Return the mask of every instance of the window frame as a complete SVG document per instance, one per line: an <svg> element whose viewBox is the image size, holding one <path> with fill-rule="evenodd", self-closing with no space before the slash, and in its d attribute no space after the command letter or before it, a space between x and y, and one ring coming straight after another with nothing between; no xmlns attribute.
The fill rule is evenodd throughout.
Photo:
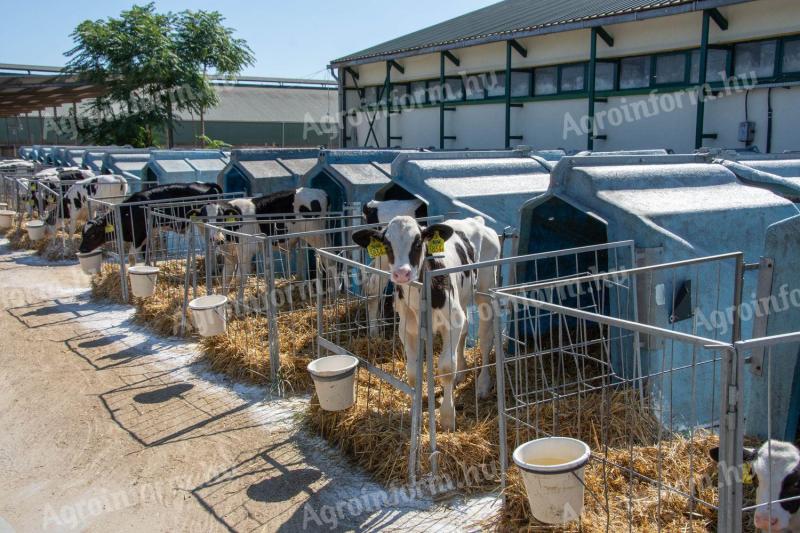
<svg viewBox="0 0 800 533"><path fill-rule="evenodd" d="M692 51L683 50L681 51L676 51L657 53L652 54L650 72L650 87L664 88L677 87L684 87L688 85L691 77L692 59ZM683 56L684 60L684 69L682 81L658 82L658 59L664 57L669 57L671 56Z"/></svg>
<svg viewBox="0 0 800 533"><path fill-rule="evenodd" d="M580 61L576 62L565 63L556 65L557 67L557 82L556 87L557 89L555 95L571 95L585 93L588 91L588 61ZM563 70L566 68L574 67L577 66L583 66L583 83L581 89L571 90L562 90Z"/></svg>

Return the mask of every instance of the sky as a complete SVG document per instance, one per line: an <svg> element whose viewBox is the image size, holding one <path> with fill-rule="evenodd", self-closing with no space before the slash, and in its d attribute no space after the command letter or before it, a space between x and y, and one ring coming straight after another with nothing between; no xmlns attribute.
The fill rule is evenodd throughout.
<svg viewBox="0 0 800 533"><path fill-rule="evenodd" d="M331 79L325 68L331 60L491 4L498 0L406 0L399 4L371 0L268 0L259 2L240 0L159 0L155 2L158 11L205 10L219 10L226 18L226 25L235 29L237 36L247 40L256 58L256 63L242 74L257 76ZM117 15L134 4L130 1L110 0L43 0L22 8L16 2L3 9L3 44L0 50L0 63L61 66L67 61L63 54L72 44L70 33L84 19L99 19ZM32 23L32 13L41 13L47 23ZM2 0L1 4L11 4L11 0Z"/></svg>

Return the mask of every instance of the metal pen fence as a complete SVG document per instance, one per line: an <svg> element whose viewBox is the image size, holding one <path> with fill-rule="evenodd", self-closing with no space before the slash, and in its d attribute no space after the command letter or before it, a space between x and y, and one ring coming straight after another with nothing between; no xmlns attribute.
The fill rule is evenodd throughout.
<svg viewBox="0 0 800 533"><path fill-rule="evenodd" d="M237 197L241 194L222 194L200 195L179 199L150 200L135 202L126 202L126 198L119 197L100 199L92 198L88 199L89 220L87 224L92 231L91 235L103 235L97 241L98 246L103 252L103 264L118 270L120 285L120 297L123 302L129 301L127 265L149 261L148 243L152 246L155 240L150 236L159 234L157 226L151 228L150 211L158 207L164 208L164 212L174 216L175 221L168 221L164 232L158 237L169 246L168 234L184 235L186 231L191 225L185 214L193 209L197 209L210 202ZM84 232L83 240L87 239L87 233Z"/></svg>
<svg viewBox="0 0 800 533"><path fill-rule="evenodd" d="M459 439L484 440L487 448L498 445L491 435L496 412L493 399L488 397L493 381L489 374L495 370L490 360L494 330L489 293L477 291L466 305L467 326L453 339L441 339L442 328L434 322L431 288L440 278L449 277L455 284L459 276L470 276L477 271L492 271L500 284L513 285L517 279L540 280L571 274L629 268L634 262L633 244L628 241L538 254L506 258L427 272L421 281L414 281L404 289L403 296L417 312L408 323L401 324L393 306L393 293L380 290L390 284L391 275L377 260L368 260L366 251L356 245L319 251L320 258L336 265L343 285L340 291L318 291L319 354L348 354L359 358L363 369L358 381L359 390L355 409L364 427L383 419L391 421L391 431L408 446L403 475L414 482L423 474L435 478L458 469L455 457ZM455 377L456 432L440 447L436 398L443 396L442 382ZM447 342L459 352L458 370L440 368L438 358ZM444 317L454 315L457 309L442 309ZM469 465L482 459L468 457L461 461Z"/></svg>
<svg viewBox="0 0 800 533"><path fill-rule="evenodd" d="M731 347L739 332L738 313L731 313L732 328L710 327L698 315L735 310L741 301L744 264L740 253L717 256L517 286L493 292L495 306L508 305L507 313L495 315L497 381L501 468L507 508L523 509L519 478L510 477L509 460L515 448L532 439L554 436L579 438L592 448L592 459L585 475L589 511L583 515L584 524L603 525L607 531L648 529L669 530L680 525L688 530L705 529L734 512L729 497L711 482L700 483L717 470L710 465L709 450L719 438L723 449L734 437L737 423L728 414L730 396L739 393ZM687 314L681 290L686 279L692 281ZM675 289L665 295L665 286Z"/></svg>

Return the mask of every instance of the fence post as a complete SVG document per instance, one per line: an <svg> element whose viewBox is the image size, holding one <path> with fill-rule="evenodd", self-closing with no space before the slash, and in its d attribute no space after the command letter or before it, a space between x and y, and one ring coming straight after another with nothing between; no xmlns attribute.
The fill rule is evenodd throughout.
<svg viewBox="0 0 800 533"><path fill-rule="evenodd" d="M496 390L498 414L499 449L500 456L501 478L501 496L503 505L505 505L506 499L506 480L508 464L507 456L508 456L506 431L507 432L505 416L505 377L504 372L505 360L505 351L503 345L501 318L501 307L498 294L493 292L492 296L493 318L495 334L494 338L495 346L496 370ZM509 313L512 311L506 309Z"/></svg>
<svg viewBox="0 0 800 533"><path fill-rule="evenodd" d="M420 319L420 339L425 338L424 348L419 351L418 361L425 360L427 365L428 389L429 431L430 460L432 476L438 475L438 454L436 446L436 425L435 378L433 340L434 334L432 324L432 317L429 306L431 301L431 271L425 271L420 305L422 312ZM418 382L418 388L422 387L421 378Z"/></svg>
<svg viewBox="0 0 800 533"><path fill-rule="evenodd" d="M275 308L277 301L275 282L275 275L272 263L274 255L274 242L272 238L268 238L264 251L264 258L266 281L265 302L267 313L268 334L270 357L270 374L273 381L277 379L277 372L280 366L280 353L279 330L277 323L277 311ZM288 285L290 293L292 285ZM318 329L320 323L318 315ZM321 307L320 303L317 307Z"/></svg>
<svg viewBox="0 0 800 533"><path fill-rule="evenodd" d="M743 398L741 382L743 375L744 354L737 347L723 348L721 384L722 388L720 427L720 448L718 469L719 475L719 493L718 530L733 533L742 533L742 507L743 503L741 467L743 463Z"/></svg>
<svg viewBox="0 0 800 533"><path fill-rule="evenodd" d="M123 302L128 304L129 298L128 291L127 268L127 258L125 252L125 247L122 232L122 225L121 210L119 205L115 204L112 210L114 218L114 225L115 239L120 267L121 289Z"/></svg>

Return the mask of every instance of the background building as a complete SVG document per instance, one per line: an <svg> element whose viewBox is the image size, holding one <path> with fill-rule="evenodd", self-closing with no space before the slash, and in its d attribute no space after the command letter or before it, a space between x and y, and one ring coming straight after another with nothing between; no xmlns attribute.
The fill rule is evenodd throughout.
<svg viewBox="0 0 800 533"><path fill-rule="evenodd" d="M800 117L800 6L796 0L612 0L600 2L591 0L507 0L333 61L330 66L338 70L341 112L347 116L340 140L341 146L465 149L498 148L523 144L538 148L612 150L662 147L685 153L701 146L724 148L753 148L774 152L800 149L794 128ZM708 82L708 100L698 106L697 87Z"/></svg>
<svg viewBox="0 0 800 533"><path fill-rule="evenodd" d="M232 81L212 80L219 97L219 104L205 113L206 136L237 146L281 147L330 146L337 135L336 126L337 95L335 82L318 80L253 77L239 77ZM0 64L0 144L13 154L15 146L37 144L81 144L76 137L74 125L65 119L73 107L81 114L88 98L102 93L102 89L77 82L61 75L58 67ZM183 114L174 132L175 146L199 146L200 125L199 117Z"/></svg>

